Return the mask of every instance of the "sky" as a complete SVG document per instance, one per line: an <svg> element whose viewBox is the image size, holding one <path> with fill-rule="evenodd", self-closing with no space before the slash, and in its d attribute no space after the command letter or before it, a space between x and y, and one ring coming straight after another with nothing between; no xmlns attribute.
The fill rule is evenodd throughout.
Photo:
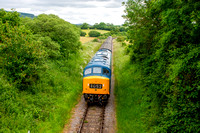
<svg viewBox="0 0 200 133"><path fill-rule="evenodd" d="M16 11L20 12L29 13L36 15L36 16L43 13L48 14L53 14L57 15L61 18L73 24L78 24L87 23L92 25L96 23L104 22L107 23L111 23L115 25L119 25L123 24L125 20L121 16L125 14L124 11L125 7L123 5L122 7L122 2L126 1L128 0L0 0L0 8L2 8L8 11L12 9L13 7Z"/></svg>

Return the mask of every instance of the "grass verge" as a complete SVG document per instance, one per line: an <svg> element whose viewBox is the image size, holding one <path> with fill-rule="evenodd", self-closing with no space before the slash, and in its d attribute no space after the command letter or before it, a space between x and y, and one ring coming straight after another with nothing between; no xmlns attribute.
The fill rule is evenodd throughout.
<svg viewBox="0 0 200 133"><path fill-rule="evenodd" d="M145 132L146 126L145 128L145 123L143 122L143 118L145 111L145 105L143 105L142 100L142 94L143 94L142 90L143 86L141 80L140 71L137 70L138 66L134 65L135 64L130 64L130 56L125 54L125 47L122 47L121 43L115 41L114 44L114 64L115 84L116 105L117 125L117 132L122 133L140 133Z"/></svg>

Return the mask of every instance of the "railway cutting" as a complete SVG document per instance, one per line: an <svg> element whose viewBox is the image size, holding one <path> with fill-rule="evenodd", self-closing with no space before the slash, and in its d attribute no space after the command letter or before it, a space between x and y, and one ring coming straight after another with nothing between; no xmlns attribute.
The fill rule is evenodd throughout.
<svg viewBox="0 0 200 133"><path fill-rule="evenodd" d="M63 133L114 133L116 130L116 120L115 111L114 84L115 79L114 81L113 66L111 71L112 75L110 83L111 88L110 89L110 94L106 104L101 104L101 102L89 102L89 103L85 100L85 96L83 94L80 101L76 106L73 111L73 115L69 124L65 126ZM113 52L113 47L112 50Z"/></svg>

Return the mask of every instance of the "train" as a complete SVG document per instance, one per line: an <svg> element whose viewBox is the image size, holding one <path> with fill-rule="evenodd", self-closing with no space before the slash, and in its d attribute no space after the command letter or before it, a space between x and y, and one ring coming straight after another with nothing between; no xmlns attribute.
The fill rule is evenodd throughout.
<svg viewBox="0 0 200 133"><path fill-rule="evenodd" d="M96 52L94 56L83 70L83 89L82 93L86 102L89 103L95 103L97 102L101 104L107 103L109 97L111 92L111 88L112 60L112 44L113 46L112 40L113 40L111 36L109 36L101 46L99 50Z"/></svg>

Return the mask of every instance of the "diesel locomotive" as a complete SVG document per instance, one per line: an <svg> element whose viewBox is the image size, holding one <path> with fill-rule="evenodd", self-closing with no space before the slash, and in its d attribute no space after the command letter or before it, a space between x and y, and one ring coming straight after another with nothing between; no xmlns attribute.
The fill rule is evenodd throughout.
<svg viewBox="0 0 200 133"><path fill-rule="evenodd" d="M84 96L86 102L90 103L99 102L100 104L105 103L106 103L110 95L111 85L111 79L112 55L112 38L113 37L109 36L99 49L91 60L84 69L83 74L83 90L82 92Z"/></svg>

